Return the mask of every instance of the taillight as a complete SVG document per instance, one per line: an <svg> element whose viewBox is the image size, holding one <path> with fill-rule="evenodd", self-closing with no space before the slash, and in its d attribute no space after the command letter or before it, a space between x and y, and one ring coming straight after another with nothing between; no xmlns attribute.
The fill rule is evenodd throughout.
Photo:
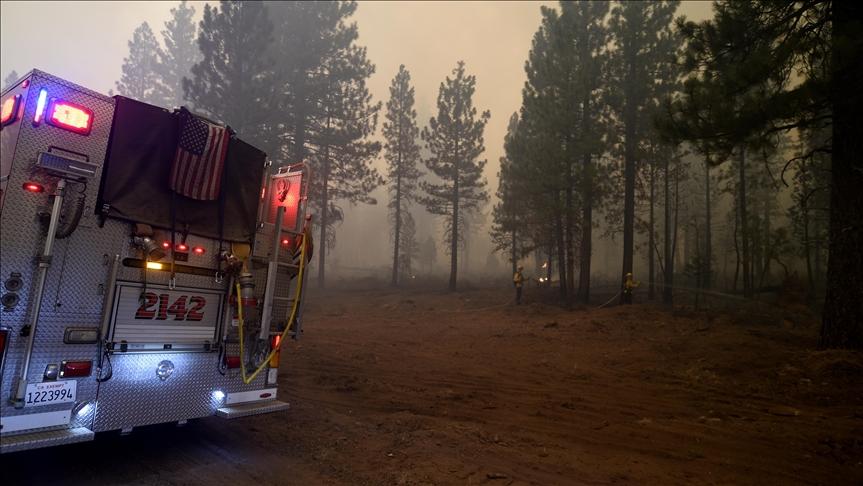
<svg viewBox="0 0 863 486"><path fill-rule="evenodd" d="M52 99L49 105L46 121L50 124L73 132L85 135L90 133L93 121L93 112L86 107L59 99Z"/></svg>
<svg viewBox="0 0 863 486"><path fill-rule="evenodd" d="M0 125L4 126L12 123L17 120L18 110L21 97L19 94L8 98L4 101L0 107Z"/></svg>
<svg viewBox="0 0 863 486"><path fill-rule="evenodd" d="M9 330L7 329L0 329L0 364L2 364L5 354L6 346L8 342Z"/></svg>
<svg viewBox="0 0 863 486"><path fill-rule="evenodd" d="M275 352L271 358L269 364L269 368L278 368L279 366L281 335L279 334L272 336L271 340L271 344L272 348Z"/></svg>
<svg viewBox="0 0 863 486"><path fill-rule="evenodd" d="M171 243L169 241L165 241L162 243L162 247L165 249L169 249L171 247Z"/></svg>
<svg viewBox="0 0 863 486"><path fill-rule="evenodd" d="M226 356L225 359L226 367L229 369L235 369L240 368L241 361L239 356Z"/></svg>
<svg viewBox="0 0 863 486"><path fill-rule="evenodd" d="M203 247L197 246L195 247L194 247L192 251L197 255L201 255L205 254L205 250Z"/></svg>
<svg viewBox="0 0 863 486"><path fill-rule="evenodd" d="M22 186L23 189L29 192L38 193L44 192L44 187L40 184L33 182L25 182Z"/></svg>
<svg viewBox="0 0 863 486"><path fill-rule="evenodd" d="M181 243L180 243L176 245L176 250L179 252L188 252L189 247L188 246L188 245Z"/></svg>
<svg viewBox="0 0 863 486"><path fill-rule="evenodd" d="M85 377L90 376L92 369L92 361L65 361L61 362L60 375L61 378L75 377Z"/></svg>

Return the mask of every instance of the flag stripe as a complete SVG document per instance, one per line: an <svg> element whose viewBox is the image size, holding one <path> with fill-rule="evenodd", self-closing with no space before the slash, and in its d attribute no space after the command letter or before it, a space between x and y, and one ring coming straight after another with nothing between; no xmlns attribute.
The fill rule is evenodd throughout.
<svg viewBox="0 0 863 486"><path fill-rule="evenodd" d="M218 197L229 140L229 134L226 128L214 125L197 118L186 110L181 108L180 117L180 131L170 179L170 188L179 194L198 200L213 200Z"/></svg>

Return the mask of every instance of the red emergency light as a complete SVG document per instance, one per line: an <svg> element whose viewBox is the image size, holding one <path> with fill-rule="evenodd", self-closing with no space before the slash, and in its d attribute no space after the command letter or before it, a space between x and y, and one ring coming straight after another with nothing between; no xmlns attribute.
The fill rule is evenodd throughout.
<svg viewBox="0 0 863 486"><path fill-rule="evenodd" d="M0 107L0 126L5 126L14 122L17 120L21 96L19 95L14 95L5 100Z"/></svg>
<svg viewBox="0 0 863 486"><path fill-rule="evenodd" d="M2 364L8 342L9 330L7 329L0 329L0 364Z"/></svg>
<svg viewBox="0 0 863 486"><path fill-rule="evenodd" d="M33 182L25 182L22 186L23 189L29 192L40 193L44 192L44 187L40 184Z"/></svg>
<svg viewBox="0 0 863 486"><path fill-rule="evenodd" d="M65 129L79 134L86 135L90 133L93 121L93 112L84 106L58 99L52 99L49 104L47 112L46 121L50 124L59 128Z"/></svg>
<svg viewBox="0 0 863 486"><path fill-rule="evenodd" d="M60 378L77 377L86 377L91 375L92 367L92 361L64 361L61 363L60 374Z"/></svg>
<svg viewBox="0 0 863 486"><path fill-rule="evenodd" d="M270 198L266 221L274 225L279 207L284 207L284 213L282 225L282 229L286 231L296 231L298 224L299 202L300 204L302 181L302 174L298 173L289 175L280 175L272 177L269 184L270 188L269 192Z"/></svg>
<svg viewBox="0 0 863 486"><path fill-rule="evenodd" d="M240 356L225 356L225 362L226 368L231 369L235 369L240 368L241 364Z"/></svg>

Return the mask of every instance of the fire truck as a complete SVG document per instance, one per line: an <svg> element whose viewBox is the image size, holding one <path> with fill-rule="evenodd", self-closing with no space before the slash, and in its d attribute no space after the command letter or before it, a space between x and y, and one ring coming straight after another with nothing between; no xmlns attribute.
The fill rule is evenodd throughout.
<svg viewBox="0 0 863 486"><path fill-rule="evenodd" d="M307 203L310 171L304 163L276 167L261 150L243 141L230 128L197 115L190 115L206 130L196 135L205 151L219 153L214 199L200 199L179 193L170 185L185 139L181 110L170 110L121 96L110 97L35 69L0 94L0 309L0 450L4 453L92 440L98 431L131 432L135 426L176 422L213 415L227 419L286 410L289 405L277 399L279 351L286 340L300 337L305 267L312 254ZM225 137L206 139L217 131Z"/></svg>

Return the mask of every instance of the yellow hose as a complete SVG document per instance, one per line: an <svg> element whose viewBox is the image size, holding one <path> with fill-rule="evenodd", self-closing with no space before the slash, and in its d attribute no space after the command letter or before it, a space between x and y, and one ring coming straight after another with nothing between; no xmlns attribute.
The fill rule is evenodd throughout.
<svg viewBox="0 0 863 486"><path fill-rule="evenodd" d="M278 350L274 348L251 375L247 375L245 355L244 336L244 324L242 312L242 299L240 293L240 286L237 282L236 289L237 293L240 349L241 371L242 379L245 384L250 384L266 366ZM299 307L306 261L306 235L304 231L302 234L299 270L297 275L298 281L291 313L288 323L280 338L280 346L293 326ZM261 323L262 327L266 323Z"/></svg>

